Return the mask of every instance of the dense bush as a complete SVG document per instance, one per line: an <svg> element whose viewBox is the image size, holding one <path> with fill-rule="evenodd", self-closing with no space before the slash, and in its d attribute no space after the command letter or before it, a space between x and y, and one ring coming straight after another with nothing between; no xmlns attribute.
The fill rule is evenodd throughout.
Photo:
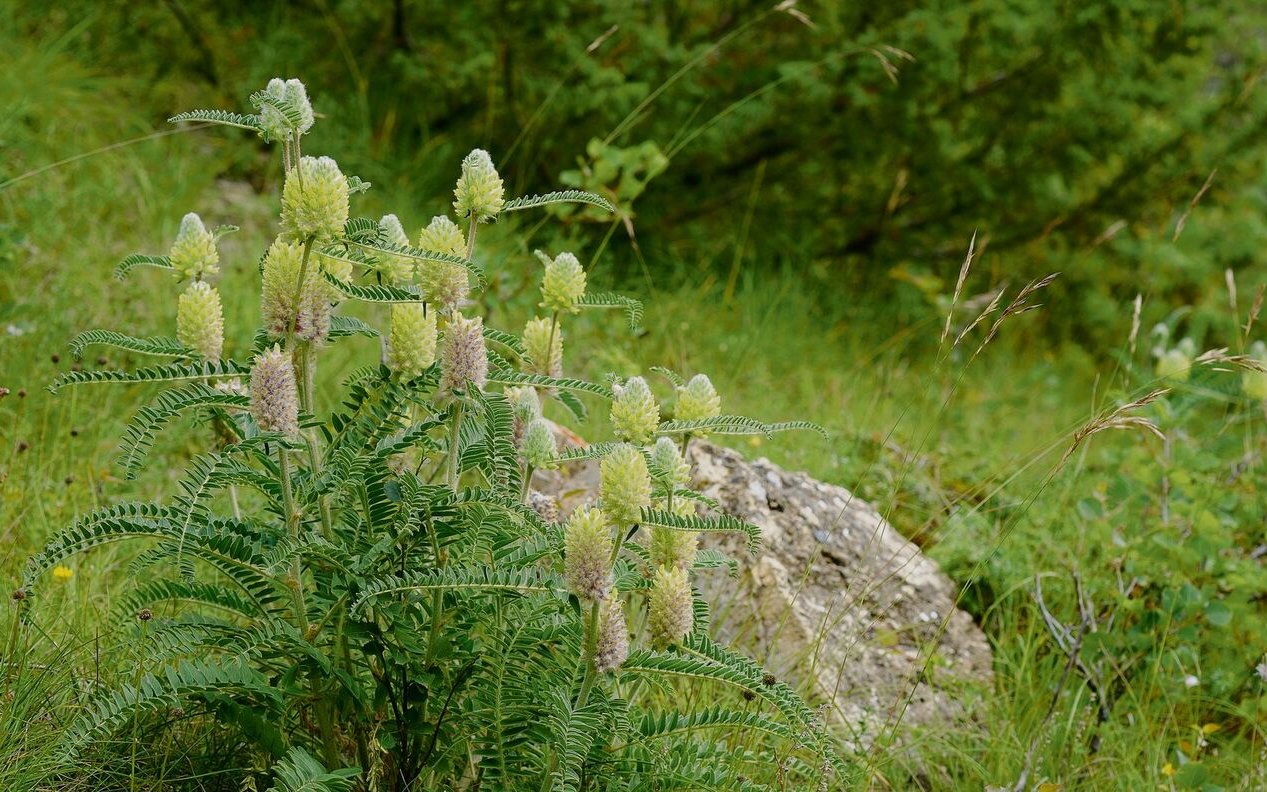
<svg viewBox="0 0 1267 792"><path fill-rule="evenodd" d="M207 229L197 214L187 214L167 255L129 255L115 274L156 267L186 284L176 306L176 336L135 337L108 330L85 331L71 343L76 354L99 344L172 361L135 370L77 369L60 376L53 388L117 382L180 382L138 413L125 433L119 463L129 476L138 472L162 428L183 412L203 414L216 447L193 460L168 499L111 504L82 516L31 560L14 602L27 609L47 576L69 576L64 560L111 542L140 539L145 547L131 564L137 584L111 604L121 619L136 619L138 668L113 685L94 686L59 742L62 761L99 749L99 740L131 726L132 785L139 745L181 723L196 755L209 719L231 734L231 760L260 768L258 780L281 790L396 789L769 789L772 782L828 789L845 773L820 720L787 685L707 637L707 606L693 595L691 575L727 566L721 554L698 547L701 532L745 532L755 548L758 528L709 511L710 500L692 490L684 452L693 435L767 433L813 425L764 423L723 413L709 378L664 374L676 392L672 419L663 421L658 400L641 376L600 384L563 376L564 319L585 309L620 308L636 326L641 304L592 289L575 255L540 256L542 314L517 334L495 330L471 313L470 284L484 281L474 253L479 226L512 212L569 202L611 210L604 198L577 190L510 200L489 155L478 148L463 160L452 203L459 224L442 214L413 237L394 216L349 219L349 198L370 188L328 158L303 155L299 144L316 119L300 82L275 80L252 98L257 112L197 111L174 118L241 127L280 145L285 172L279 234L260 259L262 324L244 360L231 359L219 292L219 237L234 228ZM314 401L321 356L334 343L380 333L364 321L333 313L347 299L390 310L382 362L348 377L339 408L325 416ZM602 459L600 497L561 520L558 502L531 489L533 471L583 459ZM541 400L581 417L595 399L609 401L614 442L561 450ZM682 699L682 688L702 685L706 695ZM16 619L9 652L25 637Z"/></svg>
<svg viewBox="0 0 1267 792"><path fill-rule="evenodd" d="M432 8L381 0L375 2L208 4L185 10L175 4L85 8L96 55L143 78L185 76L221 90L301 66L338 112L327 133L361 142L354 170L431 203L445 191L444 169L464 140L485 141L517 192L538 191L563 180L612 198L630 226L588 211L553 235L611 238L621 260L637 258L634 227L653 269L680 262L725 270L789 261L835 291L901 296L908 310L948 293L968 236L978 230L985 265L1017 278L1063 270L1057 294L1077 296L1084 310L1063 312L1052 320L1086 334L1122 320L1122 305L1140 291L1192 303L1223 269L1248 266L1265 233L1260 216L1224 208L1231 198L1255 199L1266 105L1255 85L1263 64L1263 14L1238 2L946 2L942 0L851 5L784 2L636 3L481 2ZM1217 167L1210 190L1180 244L1172 244L1177 218ZM746 208L748 220L735 229L735 208ZM163 90L186 91L169 78Z"/></svg>

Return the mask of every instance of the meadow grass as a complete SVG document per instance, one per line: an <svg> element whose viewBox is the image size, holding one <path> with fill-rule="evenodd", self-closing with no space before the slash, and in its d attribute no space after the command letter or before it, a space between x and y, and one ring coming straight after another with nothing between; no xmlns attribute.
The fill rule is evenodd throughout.
<svg viewBox="0 0 1267 792"><path fill-rule="evenodd" d="M1065 788L1134 789L1173 786L1176 745L1203 756L1223 783L1251 788L1261 781L1261 728L1242 713L1226 712L1243 725L1207 735L1211 746L1193 749L1207 713L1231 707L1179 685L1161 663L1133 677L1091 754L1087 749L1090 693L1052 643L1028 585L1035 573L1065 578L1070 568L1110 586L1111 569L1081 562L1095 538L1082 532L1079 506L1114 485L1099 451L1146 443L1134 434L1099 441L1078 452L1058 478L1050 477L1078 427L1109 403L1107 383L1121 373L1120 359L1063 346L1045 347L1020 317L969 367L964 353L938 360L939 312L914 322L874 320L883 313L857 310L867 296L831 293L831 277L741 269L733 287L706 269L656 264L630 283L652 305L645 332L630 337L620 321L586 317L573 330L602 355L571 363L590 378L656 361L682 372L709 372L731 411L771 420L805 418L825 425L833 439L824 442L789 436L739 445L741 449L849 488L875 504L897 527L948 567L995 648L995 680L988 689L964 693L974 721L956 729L918 729L898 745L883 743L867 760L874 786L945 788L1011 787L1027 768L1032 784L1048 780ZM0 402L0 576L15 588L25 559L49 534L93 507L126 497L152 497L163 491L206 438L174 431L163 438L146 473L136 482L123 482L111 462L116 437L150 388L73 388L54 398L43 387L72 363L64 343L79 330L114 326L139 335L171 332L175 299L151 299L162 286L154 274L138 273L125 285L109 280L112 264L131 251L162 251L183 212L197 208L215 222L234 222L244 229L225 242L224 296L230 348L244 349L257 306L255 256L271 235L268 203L243 183L216 182L204 175L232 157L221 143L196 131L150 138L156 108L117 109L140 94L137 84L87 73L65 52L66 43L7 40L0 51L0 138L7 142L0 164L0 381L11 393ZM0 789L73 788L51 766L50 746L73 713L73 693L132 672L125 625L110 605L128 575L129 553L107 548L84 556L38 605L40 631L25 634L5 665L7 699L0 705ZM494 232L486 265L497 277L487 308L520 323L532 310L527 296L537 265L523 250L500 246ZM369 342L331 355L329 366L349 370L378 356ZM146 776L179 786L187 769L142 756ZM1069 586L1052 585L1050 610L1075 619L1078 601ZM1240 425L1230 418L1214 430L1244 434L1248 448L1262 445L1254 418ZM118 354L99 362L91 351L83 366L127 364ZM0 629L8 636L15 610L9 606ZM100 153L45 169L49 164L99 149ZM110 777L125 785L130 773L114 767Z"/></svg>

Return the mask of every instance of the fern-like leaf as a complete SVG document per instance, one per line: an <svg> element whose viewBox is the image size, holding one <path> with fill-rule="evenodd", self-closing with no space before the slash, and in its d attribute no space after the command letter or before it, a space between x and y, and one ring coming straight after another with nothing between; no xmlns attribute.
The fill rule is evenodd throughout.
<svg viewBox="0 0 1267 792"><path fill-rule="evenodd" d="M616 210L614 206L606 199L594 193L574 189L552 192L541 195L519 197L508 202L503 206L502 213L514 212L556 203L582 203L592 205L613 214Z"/></svg>
<svg viewBox="0 0 1267 792"><path fill-rule="evenodd" d="M584 295L577 301L576 305L583 308L620 308L624 310L631 331L636 331L640 326L643 315L643 306L640 301L623 295L607 292L589 293Z"/></svg>
<svg viewBox="0 0 1267 792"><path fill-rule="evenodd" d="M174 271L169 257L140 254L132 254L123 259L114 269L114 277L118 280L124 280L131 270L141 266L152 267L169 271Z"/></svg>
<svg viewBox="0 0 1267 792"><path fill-rule="evenodd" d="M126 382L139 383L221 378L242 376L250 373L249 367L232 360L204 361L188 364L170 364L138 369L134 371L110 370L63 372L48 387L49 392L56 393L60 388L70 385L102 383L121 383Z"/></svg>
<svg viewBox="0 0 1267 792"><path fill-rule="evenodd" d="M257 132L262 132L262 125L259 116L234 113L220 110L200 109L178 114L168 119L168 123L192 122L211 123L245 129Z"/></svg>
<svg viewBox="0 0 1267 792"><path fill-rule="evenodd" d="M75 336L69 344L71 355L77 360L82 359L85 348L92 346L107 346L147 355L174 357L191 357L195 353L174 338L163 336L155 336L139 338L108 330L100 329L82 332Z"/></svg>
<svg viewBox="0 0 1267 792"><path fill-rule="evenodd" d="M280 694L260 673L242 663L218 663L183 661L157 675L145 675L137 685L124 685L92 702L63 735L58 747L59 757L65 761L71 760L96 738L109 734L136 715L177 706L188 698L233 694L246 696L256 703L274 707L280 705Z"/></svg>
<svg viewBox="0 0 1267 792"><path fill-rule="evenodd" d="M816 432L826 439L828 436L825 429L809 421L793 421L774 423L766 423L755 419L733 415L721 415L708 418L687 421L679 420L671 420L662 422L658 429L659 434L709 433L723 435L763 435L768 437L778 432L796 430L807 430Z"/></svg>
<svg viewBox="0 0 1267 792"><path fill-rule="evenodd" d="M760 546L761 532L759 527L725 514L707 517L692 515L685 516L662 510L651 508L643 508L641 525L680 531L702 533L741 533L745 535L749 552L755 554Z"/></svg>
<svg viewBox="0 0 1267 792"><path fill-rule="evenodd" d="M322 272L325 280L346 296L361 301L379 303L412 303L423 302L423 297L421 293L416 287L408 286L400 287L374 284L370 285L355 285L340 279L328 272Z"/></svg>
<svg viewBox="0 0 1267 792"><path fill-rule="evenodd" d="M306 751L299 747L292 747L284 758L272 767L277 782L273 787L274 792L350 792L361 773L360 768L352 767L329 771Z"/></svg>
<svg viewBox="0 0 1267 792"><path fill-rule="evenodd" d="M536 374L529 374L506 369L497 369L490 372L488 376L489 381L510 385L532 385L537 387L576 391L593 394L611 400L613 396L611 390L605 386L595 383L582 380L567 378L557 378Z"/></svg>
<svg viewBox="0 0 1267 792"><path fill-rule="evenodd" d="M249 408L250 400L245 394L220 390L201 383L192 383L182 388L163 392L149 405L142 408L127 426L120 444L120 453L116 461L124 472L127 479L134 479L154 443L158 432L173 418L183 411L200 407Z"/></svg>
<svg viewBox="0 0 1267 792"><path fill-rule="evenodd" d="M448 567L436 569L427 569L367 582L362 588L361 594L351 609L353 613L359 612L370 600L383 596L439 589L452 590L504 590L531 593L551 593L561 597L567 597L566 585L555 574L533 569L494 569L487 567Z"/></svg>

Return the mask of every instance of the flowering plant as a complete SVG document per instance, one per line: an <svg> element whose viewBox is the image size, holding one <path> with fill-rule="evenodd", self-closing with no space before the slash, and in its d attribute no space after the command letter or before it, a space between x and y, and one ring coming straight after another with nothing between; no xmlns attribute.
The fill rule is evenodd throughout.
<svg viewBox="0 0 1267 792"><path fill-rule="evenodd" d="M485 326L467 297L484 279L474 253L479 226L514 212L565 200L611 211L605 198L574 190L508 201L490 154L476 149L462 161L451 217L439 216L411 238L395 214L376 220L350 215L350 199L370 185L344 174L332 158L304 156L300 144L316 117L301 82L276 80L253 97L254 115L201 110L175 117L249 129L280 145L285 174L278 235L261 258L261 326L244 358L229 358L219 291L220 235L189 213L167 256L130 255L116 273L153 266L187 283L177 301L176 337L134 337L103 330L80 334L72 348L106 344L171 361L130 371L71 371L52 387L111 382L177 382L136 415L124 435L119 465L135 476L165 423L194 410L214 428L214 448L193 461L172 496L159 503L118 503L88 514L52 540L29 563L20 601L27 608L43 576L70 556L119 539L148 542L133 563L140 582L119 599L119 612L138 615L146 665L133 682L95 691L64 738L63 756L74 757L124 725L180 710L237 733L260 778L282 789L764 789L767 782L826 788L843 770L816 718L792 690L707 636L707 608L692 590L692 576L724 565L719 553L698 548L701 533L740 531L757 540L757 528L710 511L711 502L693 489L685 452L692 436L769 432L809 424L769 424L724 414L709 378L667 376L677 392L674 416L666 421L648 381L636 376L606 385L563 376L563 318L587 309L619 307L637 324L642 306L625 296L590 292L584 269L573 254L543 255L542 309L519 336ZM379 305L387 321L381 364L351 374L340 406L324 415L313 399L323 351L347 338L380 336L371 325L336 311L348 299ZM601 460L599 498L560 520L557 503L532 488L533 473L589 459ZM608 399L615 442L561 450L544 408L563 410L582 421L593 399ZM701 685L706 695L683 700L678 691Z"/></svg>

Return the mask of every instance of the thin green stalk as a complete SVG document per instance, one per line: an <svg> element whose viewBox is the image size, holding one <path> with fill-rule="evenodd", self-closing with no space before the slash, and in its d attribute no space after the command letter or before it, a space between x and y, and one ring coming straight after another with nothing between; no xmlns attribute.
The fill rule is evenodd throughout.
<svg viewBox="0 0 1267 792"><path fill-rule="evenodd" d="M574 709L579 709L585 706L594 683L597 673L594 660L597 648L597 638L600 609L600 602L596 601L592 604L585 628L585 633L583 653L584 675L581 688Z"/></svg>
<svg viewBox="0 0 1267 792"><path fill-rule="evenodd" d="M448 485L455 494L459 492L460 478L460 429L462 421L464 404L460 401L454 403L454 411L450 433L450 440L446 465ZM444 591L443 587L437 587L433 593L431 614L432 618L427 651L428 664L433 659L443 621L443 601ZM434 534L434 524L431 533L437 568L444 568L446 559Z"/></svg>

